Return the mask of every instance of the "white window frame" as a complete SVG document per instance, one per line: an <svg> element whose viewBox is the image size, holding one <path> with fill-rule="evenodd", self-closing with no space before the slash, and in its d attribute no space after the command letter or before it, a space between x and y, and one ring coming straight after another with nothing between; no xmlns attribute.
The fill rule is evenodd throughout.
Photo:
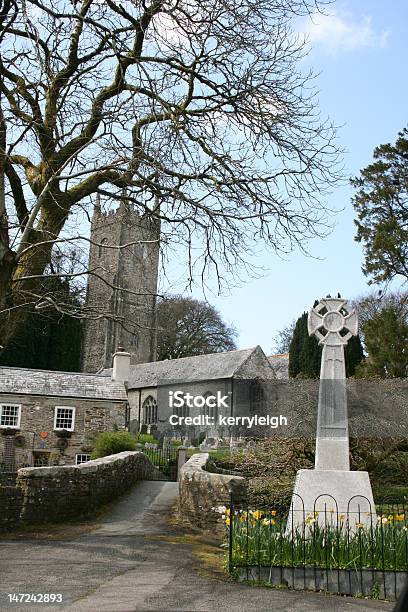
<svg viewBox="0 0 408 612"><path fill-rule="evenodd" d="M21 404L5 403L4 404L0 404L0 428L3 429L20 429L21 417ZM1 420L3 412L3 407L8 407L17 408L18 410L17 421L17 425L1 425Z"/></svg>
<svg viewBox="0 0 408 612"><path fill-rule="evenodd" d="M75 416L76 408L72 406L63 406L59 405L61 406L55 406L54 413L54 431L69 431L73 432L74 431L75 423ZM57 427L57 420L58 410L60 410L61 409L68 409L72 411L72 422L71 427Z"/></svg>
<svg viewBox="0 0 408 612"><path fill-rule="evenodd" d="M88 453L77 453L75 457L75 463L76 465L80 465L91 460L91 455ZM78 457L88 457L90 458L85 460L87 461L82 461L78 462Z"/></svg>

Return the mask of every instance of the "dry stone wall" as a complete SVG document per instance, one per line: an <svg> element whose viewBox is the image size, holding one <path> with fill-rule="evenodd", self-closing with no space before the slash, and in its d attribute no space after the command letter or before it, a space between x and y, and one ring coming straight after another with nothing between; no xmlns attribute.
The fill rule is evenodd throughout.
<svg viewBox="0 0 408 612"><path fill-rule="evenodd" d="M179 482L179 513L182 518L194 526L204 529L219 527L222 521L222 507L229 504L231 492L235 499L245 500L247 495L247 482L244 477L211 473L205 470L209 457L209 453L199 453L192 456L181 468Z"/></svg>
<svg viewBox="0 0 408 612"><path fill-rule="evenodd" d="M34 523L61 522L91 515L100 507L120 496L139 480L151 478L153 471L156 478L160 476L145 454L138 452L123 452L75 466L66 466L19 469L16 487L0 487L0 529L6 530L19 525Z"/></svg>

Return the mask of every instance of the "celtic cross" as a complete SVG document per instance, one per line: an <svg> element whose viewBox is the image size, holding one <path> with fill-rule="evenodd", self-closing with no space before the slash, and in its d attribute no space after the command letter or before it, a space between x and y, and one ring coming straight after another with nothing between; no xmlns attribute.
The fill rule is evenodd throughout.
<svg viewBox="0 0 408 612"><path fill-rule="evenodd" d="M310 310L308 318L308 329L309 335L315 335L323 349L321 361L317 428L315 470L349 470L349 443L346 386L346 374L344 348L352 336L356 336L358 332L358 320L357 313L347 305L347 301L341 298L325 298Z"/></svg>

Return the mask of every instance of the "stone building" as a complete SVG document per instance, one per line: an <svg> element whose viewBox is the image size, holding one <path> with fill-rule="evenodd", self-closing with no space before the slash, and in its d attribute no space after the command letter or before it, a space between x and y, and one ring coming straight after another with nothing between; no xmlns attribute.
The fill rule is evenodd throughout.
<svg viewBox="0 0 408 612"><path fill-rule="evenodd" d="M89 460L94 438L101 432L125 428L127 424L127 398L125 386L120 377L115 380L99 375L83 374L5 367L0 367L0 472L10 472L25 465L78 464Z"/></svg>
<svg viewBox="0 0 408 612"><path fill-rule="evenodd" d="M229 416L242 416L262 412L264 408L263 384L276 378L261 346L253 348L135 365L130 366L128 389L128 398L130 409L130 430L136 432L143 427L156 432L159 437L165 435L194 440L245 435L245 427L232 429L218 424L218 415ZM186 405L171 408L170 393L179 392L206 397L219 395L228 398L225 402L226 406L210 408L190 407ZM168 420L172 413L192 417L205 413L214 418L217 426L172 426ZM111 370L104 371L109 376Z"/></svg>
<svg viewBox="0 0 408 612"><path fill-rule="evenodd" d="M90 273L88 279L86 307L88 317L85 322L82 350L82 370L86 372L96 372L111 365L112 356L118 346L125 346L131 355L131 363L149 362L155 360L156 346L156 330L155 311L157 290L160 241L160 223L148 217L139 215L130 205L123 202L116 211L102 212L100 204L95 206L91 229L91 241L89 263Z"/></svg>

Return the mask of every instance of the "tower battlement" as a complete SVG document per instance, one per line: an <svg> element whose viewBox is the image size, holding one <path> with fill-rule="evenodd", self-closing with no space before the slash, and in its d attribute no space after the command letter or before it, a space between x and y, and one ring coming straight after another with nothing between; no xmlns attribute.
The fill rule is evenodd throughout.
<svg viewBox="0 0 408 612"><path fill-rule="evenodd" d="M89 271L86 304L90 318L85 323L82 351L82 366L84 371L94 372L103 367L111 367L112 356L119 344L131 353L131 363L141 363L155 360L156 344L156 319L155 314L157 290L160 243L160 222L146 215L141 215L131 207L121 203L118 209L105 212L99 206L95 206L92 222L90 240Z"/></svg>

